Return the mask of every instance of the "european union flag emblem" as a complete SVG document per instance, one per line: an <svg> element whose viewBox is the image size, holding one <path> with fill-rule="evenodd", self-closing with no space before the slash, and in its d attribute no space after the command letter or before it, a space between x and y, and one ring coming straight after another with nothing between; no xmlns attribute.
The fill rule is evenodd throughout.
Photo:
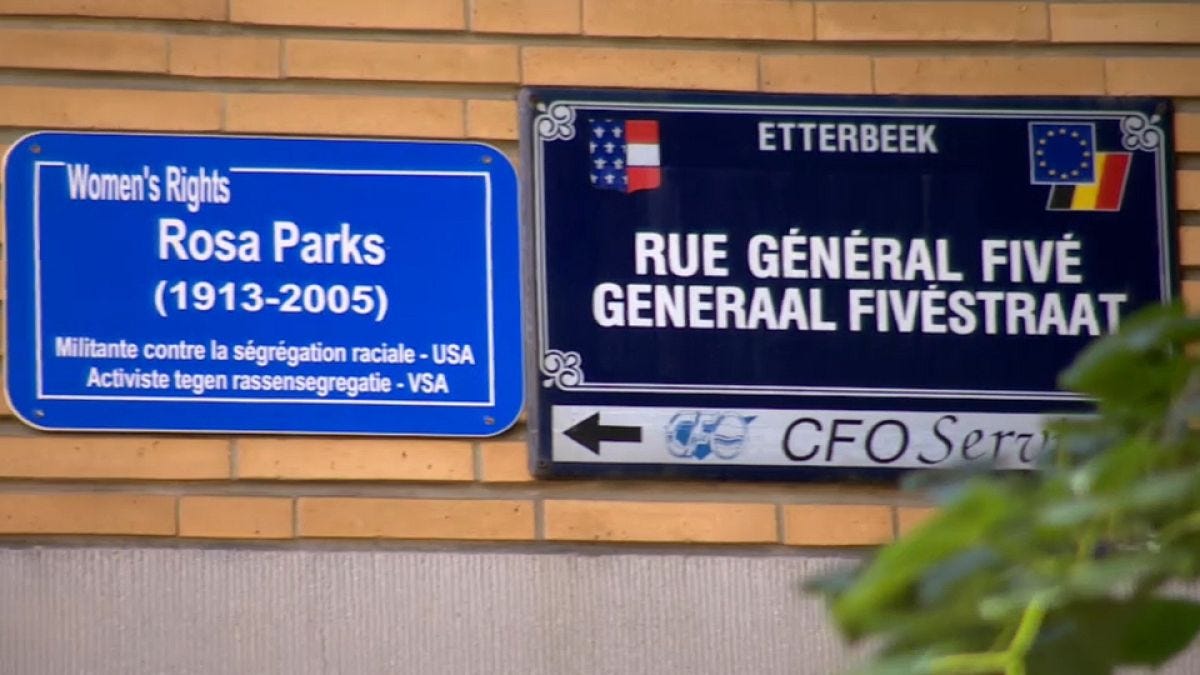
<svg viewBox="0 0 1200 675"><path fill-rule="evenodd" d="M1096 149L1095 144L1095 129L1093 123L1043 122L1032 122L1029 129L1031 173L1031 183L1039 185L1090 184L1095 182Z"/></svg>

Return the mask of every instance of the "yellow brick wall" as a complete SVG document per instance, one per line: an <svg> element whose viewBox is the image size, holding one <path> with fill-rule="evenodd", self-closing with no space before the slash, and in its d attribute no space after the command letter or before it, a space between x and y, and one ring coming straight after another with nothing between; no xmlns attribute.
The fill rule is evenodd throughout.
<svg viewBox="0 0 1200 675"><path fill-rule="evenodd" d="M516 92L521 85L577 85L811 93L1101 95L1162 95L1175 99L1184 297L1200 309L1200 2L1119 2L667 0L0 0L0 149L28 131L46 128L482 139L516 156ZM88 541L98 537L177 537L189 540L444 540L468 542L609 542L767 547L866 546L885 542L928 517L930 510L887 488L837 485L585 481L535 482L528 473L524 426L489 440L290 438L43 434L30 431L0 408L0 541Z"/></svg>

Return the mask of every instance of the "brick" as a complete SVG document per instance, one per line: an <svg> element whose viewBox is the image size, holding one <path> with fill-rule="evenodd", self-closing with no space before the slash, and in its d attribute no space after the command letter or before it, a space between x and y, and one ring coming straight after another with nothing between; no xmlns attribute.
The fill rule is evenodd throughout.
<svg viewBox="0 0 1200 675"><path fill-rule="evenodd" d="M0 67L13 68L124 72L156 73L166 72L166 38L149 33L77 30L21 30L0 30Z"/></svg>
<svg viewBox="0 0 1200 675"><path fill-rule="evenodd" d="M516 102L509 100L468 100L467 105L466 120L467 136L471 138L506 140L518 140L518 119Z"/></svg>
<svg viewBox="0 0 1200 675"><path fill-rule="evenodd" d="M220 37L208 36L173 36L170 41L169 72L176 75L207 77L275 78L280 77L280 40L271 38Z"/></svg>
<svg viewBox="0 0 1200 675"><path fill-rule="evenodd" d="M892 540L892 515L890 507L871 505L826 505L797 504L784 506L784 544L810 546L861 546L882 544Z"/></svg>
<svg viewBox="0 0 1200 675"><path fill-rule="evenodd" d="M470 442L451 440L395 440L320 438L245 438L238 441L238 479L330 480L407 480L430 481L471 481L474 475L473 456Z"/></svg>
<svg viewBox="0 0 1200 675"><path fill-rule="evenodd" d="M774 506L770 504L742 503L617 502L613 501L547 500L544 504L545 536L548 540L703 543L773 543L777 541L777 524Z"/></svg>
<svg viewBox="0 0 1200 675"><path fill-rule="evenodd" d="M539 85L575 85L734 90L750 91L757 88L757 58L750 54L731 52L604 48L550 47L525 47L522 51L522 70L525 84Z"/></svg>
<svg viewBox="0 0 1200 675"><path fill-rule="evenodd" d="M220 128L221 110L221 96L213 93L117 89L65 88L22 86L0 86L0 126L44 128L99 129L125 129L145 131L214 131Z"/></svg>
<svg viewBox="0 0 1200 675"><path fill-rule="evenodd" d="M480 442L482 480L486 482L529 482L534 480L529 469L529 448L525 441Z"/></svg>
<svg viewBox="0 0 1200 675"><path fill-rule="evenodd" d="M1109 58L1105 63L1108 93L1116 95L1153 95L1200 96L1200 58L1183 58L1153 57L1139 58Z"/></svg>
<svg viewBox="0 0 1200 675"><path fill-rule="evenodd" d="M46 436L0 438L0 478L127 480L224 480L230 477L228 441L221 439L158 438L143 436L110 437L56 435Z"/></svg>
<svg viewBox="0 0 1200 675"><path fill-rule="evenodd" d="M227 95L225 131L244 132L419 137L430 138L461 138L464 133L464 107L461 101L450 99L324 95L236 93Z"/></svg>
<svg viewBox="0 0 1200 675"><path fill-rule="evenodd" d="M875 89L877 93L916 94L1079 95L1104 93L1104 62L1098 58L1076 57L880 57L875 59Z"/></svg>
<svg viewBox="0 0 1200 675"><path fill-rule="evenodd" d="M1183 280L1181 283L1181 296L1184 305L1190 314L1200 314L1200 281L1194 280Z"/></svg>
<svg viewBox="0 0 1200 675"><path fill-rule="evenodd" d="M325 0L230 0L230 20L235 23L356 28L456 30L466 28L462 0L423 0L419 2L388 0L342 0L336 3Z"/></svg>
<svg viewBox="0 0 1200 675"><path fill-rule="evenodd" d="M481 540L528 540L534 537L534 511L532 502L523 500L445 500L315 497L298 499L300 535L305 537Z"/></svg>
<svg viewBox="0 0 1200 675"><path fill-rule="evenodd" d="M1174 119L1175 141L1175 148L1177 152L1200 152L1200 113L1176 113Z"/></svg>
<svg viewBox="0 0 1200 675"><path fill-rule="evenodd" d="M518 34L579 34L581 29L580 0L474 0L471 4L471 30L478 32L511 33Z"/></svg>
<svg viewBox="0 0 1200 675"><path fill-rule="evenodd" d="M286 43L286 71L289 77L367 80L491 83L515 83L519 80L517 47L509 45L318 40L294 39Z"/></svg>
<svg viewBox="0 0 1200 675"><path fill-rule="evenodd" d="M872 68L870 59L864 56L782 55L765 55L761 58L762 80L762 90L772 92L819 93L870 93L872 89Z"/></svg>
<svg viewBox="0 0 1200 675"><path fill-rule="evenodd" d="M168 496L115 493L95 494L57 493L53 494L0 494L0 534L82 534L105 535L175 535L175 498Z"/></svg>
<svg viewBox="0 0 1200 675"><path fill-rule="evenodd" d="M1177 175L1177 203L1180 210L1191 211L1200 211L1200 170L1178 170Z"/></svg>
<svg viewBox="0 0 1200 675"><path fill-rule="evenodd" d="M898 536L904 536L936 514L936 509L931 507L897 507L897 514Z"/></svg>
<svg viewBox="0 0 1200 675"><path fill-rule="evenodd" d="M180 498L179 509L179 536L186 537L209 538L283 539L293 537L293 501L289 498L263 497L185 496Z"/></svg>
<svg viewBox="0 0 1200 675"><path fill-rule="evenodd" d="M1053 42L1092 43L1200 43L1200 5L1180 2L1170 3L1139 2L1135 3L1054 3L1050 5L1050 31Z"/></svg>
<svg viewBox="0 0 1200 675"><path fill-rule="evenodd" d="M715 38L729 39L811 40L813 36L812 4L808 2L768 0L583 0L583 34L613 36Z"/></svg>
<svg viewBox="0 0 1200 675"><path fill-rule="evenodd" d="M816 39L826 41L1039 41L1047 39L1045 3L1037 2L818 2L815 9Z"/></svg>
<svg viewBox="0 0 1200 675"><path fill-rule="evenodd" d="M0 0L0 15L58 15L160 19L206 20L222 20L226 18L226 0L9 0Z"/></svg>
<svg viewBox="0 0 1200 675"><path fill-rule="evenodd" d="M1200 226L1184 226L1179 228L1179 257L1181 265L1189 267L1200 266Z"/></svg>

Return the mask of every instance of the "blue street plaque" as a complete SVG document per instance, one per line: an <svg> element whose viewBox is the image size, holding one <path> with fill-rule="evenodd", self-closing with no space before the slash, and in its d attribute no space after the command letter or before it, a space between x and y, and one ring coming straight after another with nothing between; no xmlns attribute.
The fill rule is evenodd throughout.
<svg viewBox="0 0 1200 675"><path fill-rule="evenodd" d="M46 132L24 137L7 154L5 172L7 303L6 388L13 410L26 422L45 429L376 434L491 435L510 427L521 410L523 391L519 256L515 173L504 155L489 146L466 143L59 133Z"/></svg>
<svg viewBox="0 0 1200 675"><path fill-rule="evenodd" d="M1045 429L1048 416L1087 413L1090 401L1056 388L1056 375L1093 339L1113 331L1136 308L1170 299L1175 285L1170 103L1164 99L817 97L533 89L522 98L522 142L537 313L532 389L537 471L544 476L688 476L785 478L894 475L895 470L979 463L1010 468L1029 467L1054 439Z"/></svg>

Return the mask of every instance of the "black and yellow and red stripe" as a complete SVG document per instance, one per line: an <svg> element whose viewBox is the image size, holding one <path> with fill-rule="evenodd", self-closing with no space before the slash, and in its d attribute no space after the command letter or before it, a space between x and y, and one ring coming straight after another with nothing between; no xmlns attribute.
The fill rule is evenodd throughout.
<svg viewBox="0 0 1200 675"><path fill-rule="evenodd" d="M1047 208L1053 210L1098 211L1118 211L1121 205L1130 163L1131 153L1125 152L1111 152L1096 154L1096 182L1076 185L1056 185L1052 188Z"/></svg>

